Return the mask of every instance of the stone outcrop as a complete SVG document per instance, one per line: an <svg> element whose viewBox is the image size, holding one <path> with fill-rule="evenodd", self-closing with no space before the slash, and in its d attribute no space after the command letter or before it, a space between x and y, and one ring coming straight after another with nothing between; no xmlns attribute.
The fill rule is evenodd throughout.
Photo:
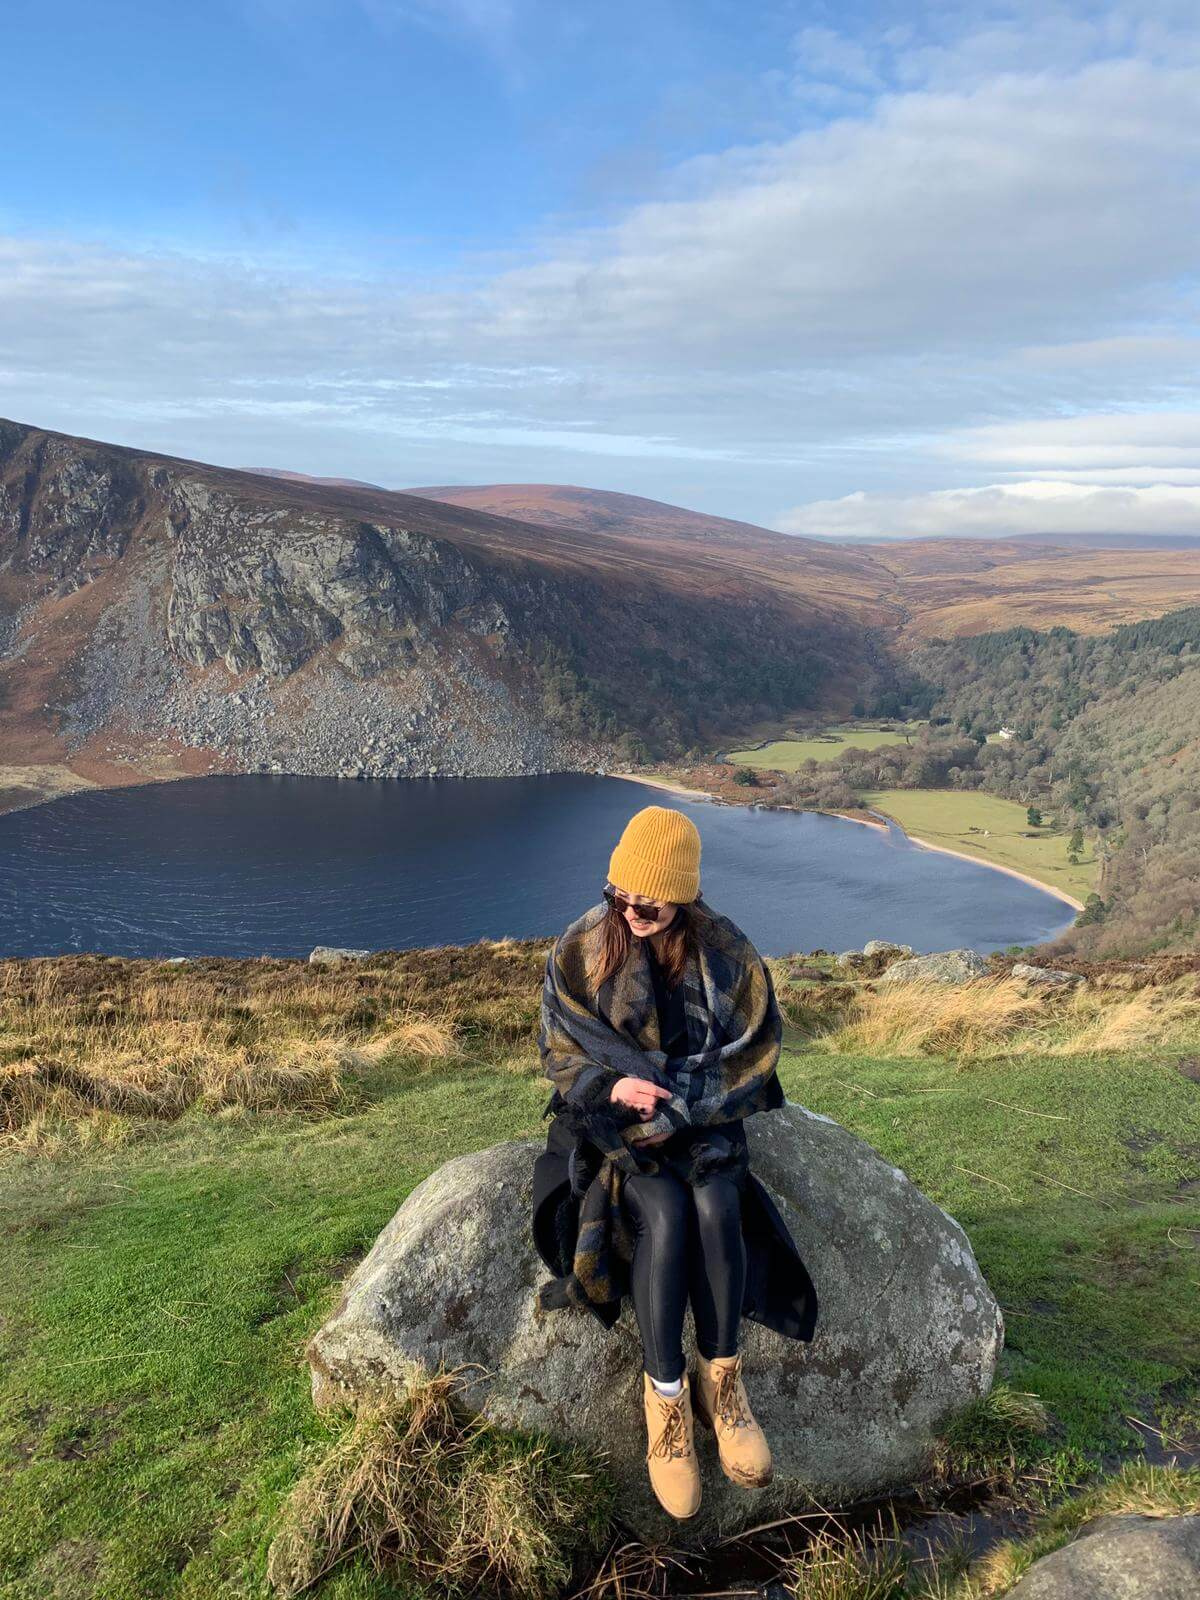
<svg viewBox="0 0 1200 1600"><path fill-rule="evenodd" d="M955 984L986 975L990 970L986 959L976 951L965 948L919 956L898 961L888 967L878 980L882 983L909 982L917 981Z"/></svg>
<svg viewBox="0 0 1200 1600"><path fill-rule="evenodd" d="M1105 1517L1084 1526L1071 1543L1037 1561L1008 1594L1008 1600L1195 1600L1200 1594L1200 1516L1151 1517L1133 1514Z"/></svg>
<svg viewBox="0 0 1200 1600"><path fill-rule="evenodd" d="M1027 963L1015 963L1011 969L1010 974L1012 978L1031 986L1052 987L1066 987L1084 985L1087 979L1081 974L1064 970L1038 967Z"/></svg>
<svg viewBox="0 0 1200 1600"><path fill-rule="evenodd" d="M531 1169L541 1141L508 1142L446 1162L412 1192L346 1285L340 1306L309 1344L316 1403L377 1397L416 1362L427 1368L479 1362L466 1398L502 1426L532 1427L606 1451L619 1488L619 1515L642 1538L699 1541L810 1500L839 1503L912 1480L947 1418L989 1388L1002 1338L1002 1318L961 1228L866 1144L827 1119L789 1105L747 1120L752 1169L773 1195L817 1285L821 1308L816 1338L807 1346L744 1319L741 1344L748 1392L773 1448L777 1475L768 1488L745 1492L720 1473L710 1435L699 1434L704 1497L699 1515L685 1524L671 1522L652 1497L645 1468L645 1428L640 1408L641 1348L629 1299L611 1332L582 1308L539 1313L535 1293L547 1274L531 1243ZM695 1354L690 1314L685 1333L689 1361Z"/></svg>

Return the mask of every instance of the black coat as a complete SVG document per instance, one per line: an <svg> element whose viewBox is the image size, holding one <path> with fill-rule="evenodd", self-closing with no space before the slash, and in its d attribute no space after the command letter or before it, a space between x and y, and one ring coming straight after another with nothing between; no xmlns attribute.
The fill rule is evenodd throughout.
<svg viewBox="0 0 1200 1600"><path fill-rule="evenodd" d="M818 1303L813 1283L783 1219L765 1187L749 1171L742 1192L741 1218L748 1270L741 1314L793 1339L808 1341L813 1337ZM598 1154L586 1139L572 1132L565 1117L555 1114L549 1126L546 1149L534 1161L532 1233L539 1256L556 1279L571 1271L581 1195L573 1193L571 1165L586 1172L589 1158ZM619 1306L601 1308L588 1301L588 1308L609 1329L619 1316ZM561 1101L556 1092L542 1114L548 1117Z"/></svg>

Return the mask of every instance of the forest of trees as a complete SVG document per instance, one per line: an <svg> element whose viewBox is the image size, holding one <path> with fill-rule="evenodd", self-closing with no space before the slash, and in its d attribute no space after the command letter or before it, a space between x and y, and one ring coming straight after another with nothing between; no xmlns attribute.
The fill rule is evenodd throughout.
<svg viewBox="0 0 1200 1600"><path fill-rule="evenodd" d="M1020 628L965 639L925 641L914 650L900 679L860 707L869 715L929 717L929 725L913 743L869 751L847 750L830 764L808 763L776 791L778 801L844 809L865 789L896 787L956 787L985 790L1051 813L1078 844L1078 829L1095 839L1102 866L1098 892L1062 944L1084 955L1133 954L1190 944L1200 928L1200 608L1189 608L1092 638L1059 627L1042 632ZM1010 739L987 742L1002 726L1014 731Z"/></svg>

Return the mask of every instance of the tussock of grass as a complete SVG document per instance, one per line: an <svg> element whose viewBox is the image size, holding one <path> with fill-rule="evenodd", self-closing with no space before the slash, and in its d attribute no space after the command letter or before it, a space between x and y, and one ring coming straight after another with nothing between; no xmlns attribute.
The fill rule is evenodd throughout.
<svg viewBox="0 0 1200 1600"><path fill-rule="evenodd" d="M585 1584L571 1593L566 1600L658 1600L668 1594L672 1581L692 1571L686 1556L663 1545L648 1545L640 1541L617 1538L612 1544Z"/></svg>
<svg viewBox="0 0 1200 1600"><path fill-rule="evenodd" d="M1047 1434L1050 1424L1045 1406L1035 1394L1016 1390L1006 1383L997 1383L992 1390L956 1414L939 1440L933 1465L934 1476L949 1481L1012 1479L1036 1452L1037 1442Z"/></svg>
<svg viewBox="0 0 1200 1600"><path fill-rule="evenodd" d="M963 985L917 982L861 990L852 1002L844 1023L828 1036L824 1045L835 1052L912 1056L928 1054L974 1055L985 1052L1001 1040L1008 1042L1019 1032L1034 1025L1044 1014L1044 1001L1025 993L1015 984L1000 980L982 979Z"/></svg>
<svg viewBox="0 0 1200 1600"><path fill-rule="evenodd" d="M919 982L861 988L843 1015L819 1041L820 1047L835 1053L906 1057L951 1055L967 1059L1030 1053L1057 1056L1095 1055L1130 1049L1166 1048L1200 1043L1200 1001L1191 994L1150 988L1129 996L1089 988L1043 993L1004 977L984 977L959 985Z"/></svg>
<svg viewBox="0 0 1200 1600"><path fill-rule="evenodd" d="M404 1389L383 1406L360 1412L344 1436L297 1486L285 1506L269 1558L268 1577L275 1591L287 1600L304 1592L351 1555L360 1555L376 1573L409 1578L451 1596L492 1594L518 1600L542 1600L562 1589L578 1552L597 1549L606 1531L609 1492L602 1477L577 1449L554 1445L541 1436L512 1435L465 1411L455 1397L461 1369L431 1375L416 1367Z"/></svg>
<svg viewBox="0 0 1200 1600"><path fill-rule="evenodd" d="M895 1538L872 1538L860 1532L850 1533L835 1528L818 1532L802 1553L791 1560L783 1580L786 1591L797 1600L902 1600L916 1592L910 1585L913 1563L911 1553Z"/></svg>

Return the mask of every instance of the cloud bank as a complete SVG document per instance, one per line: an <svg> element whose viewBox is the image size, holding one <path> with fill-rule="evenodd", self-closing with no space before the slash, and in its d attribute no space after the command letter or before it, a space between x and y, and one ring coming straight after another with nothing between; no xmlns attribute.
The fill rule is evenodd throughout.
<svg viewBox="0 0 1200 1600"><path fill-rule="evenodd" d="M798 130L679 164L657 197L600 226L548 232L515 263L463 257L452 276L406 276L365 245L354 265L316 266L298 256L235 256L101 239L31 237L12 225L0 239L0 410L25 420L235 464L277 465L392 483L549 479L623 488L801 532L1195 531L1200 449L1194 355L1200 189L1200 52L1186 12L1148 3L1134 18L1114 8L1087 17L1045 8L968 12L953 34L895 28L876 39L806 28L762 90ZM513 6L417 6L481 28L508 25Z"/></svg>
<svg viewBox="0 0 1200 1600"><path fill-rule="evenodd" d="M776 524L783 532L839 538L913 538L955 535L962 537L999 537L1026 534L1094 533L1200 535L1200 486L1094 487L1071 482L1038 480L908 495L853 493L835 500L810 503L782 516Z"/></svg>

